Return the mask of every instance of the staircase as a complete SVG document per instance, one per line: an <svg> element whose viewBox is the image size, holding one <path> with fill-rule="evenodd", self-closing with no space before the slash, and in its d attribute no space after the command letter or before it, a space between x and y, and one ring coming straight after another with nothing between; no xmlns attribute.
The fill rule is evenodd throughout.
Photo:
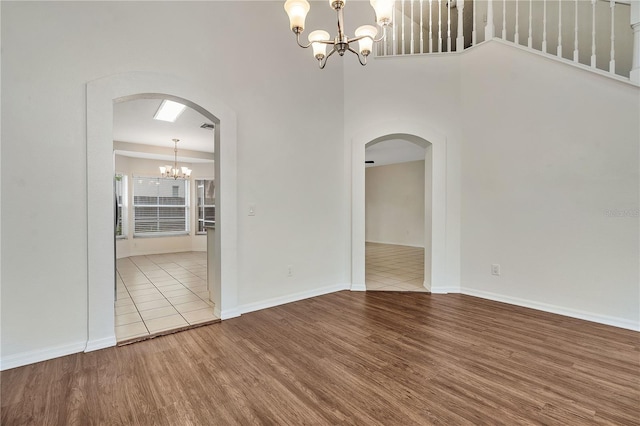
<svg viewBox="0 0 640 426"><path fill-rule="evenodd" d="M378 45L377 56L420 55L449 54L462 51L488 40L498 40L540 53L568 63L619 79L640 85L640 0L421 0L396 0L394 25L386 40Z"/></svg>

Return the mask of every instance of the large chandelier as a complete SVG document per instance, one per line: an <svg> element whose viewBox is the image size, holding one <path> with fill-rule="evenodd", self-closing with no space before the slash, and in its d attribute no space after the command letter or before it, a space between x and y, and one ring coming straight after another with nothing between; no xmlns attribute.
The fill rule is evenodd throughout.
<svg viewBox="0 0 640 426"><path fill-rule="evenodd" d="M332 41L328 32L321 30L312 31L308 36L309 44L305 45L300 43L300 35L304 30L305 19L310 7L308 0L286 0L284 8L289 17L291 30L295 33L297 42L300 47L305 48L312 46L314 56L318 61L319 67L323 70L329 57L337 52L342 57L346 51L354 52L363 66L367 64L367 58L371 52L374 44L385 39L387 28L392 25L392 16L394 4L394 0L370 0L370 4L374 8L376 16L376 22L382 29L382 36L376 39L379 30L373 25L365 25L358 27L355 31L355 37L350 39L344 35L344 22L343 9L347 0L329 0L329 4L337 13L337 34ZM350 44L358 41L358 50L353 49ZM331 51L327 54L327 45L332 45Z"/></svg>
<svg viewBox="0 0 640 426"><path fill-rule="evenodd" d="M184 166L179 169L177 165L177 144L179 141L179 139L171 139L174 143L174 163L173 167L170 165L164 166L160 166L160 171L163 178L186 179L190 177L192 170Z"/></svg>

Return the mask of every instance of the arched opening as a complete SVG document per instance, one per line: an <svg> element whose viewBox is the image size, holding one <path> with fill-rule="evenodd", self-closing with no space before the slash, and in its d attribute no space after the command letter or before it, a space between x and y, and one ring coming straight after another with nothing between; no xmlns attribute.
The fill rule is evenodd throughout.
<svg viewBox="0 0 640 426"><path fill-rule="evenodd" d="M174 77L150 73L125 73L87 83L87 225L88 231L87 252L88 276L87 343L86 352L115 345L114 300L114 285L115 275L113 226L114 220L113 195L113 102L121 102L142 97L156 96L181 102L205 116L215 124L215 179L219 188L217 200L218 205L215 250L217 260L214 264L214 276L219 286L216 290L216 315L223 319L237 316L237 271L236 158L236 117L232 110L217 101L215 96L200 87L180 80Z"/></svg>
<svg viewBox="0 0 640 426"><path fill-rule="evenodd" d="M365 150L367 145L390 139L403 139L425 147L429 147L431 166L431 212L430 223L425 223L425 230L430 229L430 256L425 256L425 288L433 293L447 293L446 277L446 137L421 123L399 121L374 123L364 131L351 137L352 155L352 168L351 209L352 227L351 250L351 289L355 291L366 291L365 278Z"/></svg>
<svg viewBox="0 0 640 426"><path fill-rule="evenodd" d="M367 290L408 291L425 291L430 289L431 275L431 254L432 162L432 145L425 140L411 135L385 135L366 144L366 163L365 183L366 223L365 234L366 244L365 257L366 261L365 282Z"/></svg>

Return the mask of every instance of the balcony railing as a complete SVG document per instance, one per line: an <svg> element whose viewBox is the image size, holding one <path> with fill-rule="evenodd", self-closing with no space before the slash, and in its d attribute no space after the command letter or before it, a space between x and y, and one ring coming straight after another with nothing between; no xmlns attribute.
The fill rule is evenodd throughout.
<svg viewBox="0 0 640 426"><path fill-rule="evenodd" d="M377 56L428 54L458 52L487 40L496 38L525 48L532 49L568 62L579 64L640 83L640 12L636 10L640 5L637 0L602 1L598 0L396 0L394 26L386 41L378 45Z"/></svg>

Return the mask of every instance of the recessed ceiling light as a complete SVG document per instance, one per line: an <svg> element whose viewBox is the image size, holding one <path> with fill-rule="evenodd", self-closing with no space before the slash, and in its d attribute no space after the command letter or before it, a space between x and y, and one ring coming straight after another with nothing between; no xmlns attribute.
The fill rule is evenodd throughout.
<svg viewBox="0 0 640 426"><path fill-rule="evenodd" d="M164 121L171 122L175 122L176 120L182 113L186 107L185 105L169 100L163 100L160 106L154 116L154 119Z"/></svg>

